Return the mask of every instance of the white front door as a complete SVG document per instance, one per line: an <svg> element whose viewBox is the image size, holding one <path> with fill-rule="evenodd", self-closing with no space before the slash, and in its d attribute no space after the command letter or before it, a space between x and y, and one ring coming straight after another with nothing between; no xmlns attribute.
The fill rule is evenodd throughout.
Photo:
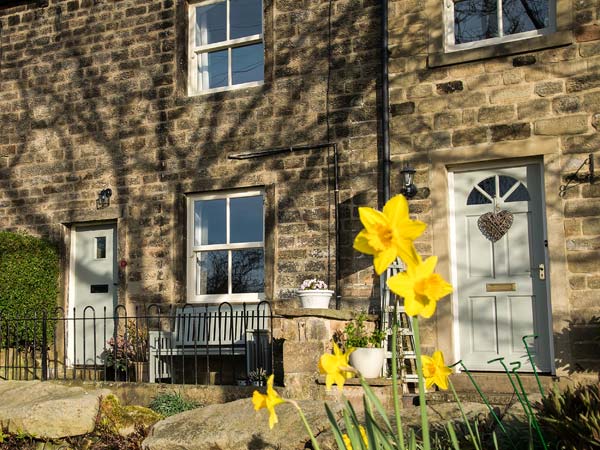
<svg viewBox="0 0 600 450"><path fill-rule="evenodd" d="M101 356L107 341L113 335L114 327L112 319L117 302L116 283L117 278L116 267L116 224L78 225L73 227L71 246L71 272L69 304L69 358L72 364L101 364Z"/></svg>
<svg viewBox="0 0 600 450"><path fill-rule="evenodd" d="M550 371L549 303L547 290L546 239L542 190L542 168L540 164L532 163L514 167L458 172L452 173L454 189L455 266L456 294L460 358L469 370L502 370L500 363L487 364L490 359L504 357L507 365L514 361L520 361L524 371L532 371L522 339L526 335L538 334L537 340L527 339L538 371Z"/></svg>

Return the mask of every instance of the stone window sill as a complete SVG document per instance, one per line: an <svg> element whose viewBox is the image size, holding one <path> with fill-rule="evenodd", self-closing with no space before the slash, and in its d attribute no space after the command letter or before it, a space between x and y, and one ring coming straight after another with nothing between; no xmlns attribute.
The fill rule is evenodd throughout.
<svg viewBox="0 0 600 450"><path fill-rule="evenodd" d="M508 42L486 47L481 47L448 53L433 53L428 55L428 67L438 67L463 63L473 61L521 53L548 48L570 45L573 41L573 36L571 31L562 31L548 35L524 40Z"/></svg>

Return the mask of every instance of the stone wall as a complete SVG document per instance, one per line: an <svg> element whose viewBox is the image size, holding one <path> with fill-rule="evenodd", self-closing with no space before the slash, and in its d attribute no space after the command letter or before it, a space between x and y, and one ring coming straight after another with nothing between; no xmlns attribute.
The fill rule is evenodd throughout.
<svg viewBox="0 0 600 450"><path fill-rule="evenodd" d="M266 280L268 299L286 298L303 278L317 274L335 284L332 150L312 150L241 162L227 159L228 155L276 147L332 141L339 144L340 174L340 214L343 298L368 300L373 294L370 259L353 259L352 238L360 230L355 206L367 204L375 207L377 196L377 96L379 21L379 1L264 0L265 82L260 87L189 97L185 94L187 2L183 0L50 0L47 5L24 1L22 5L0 9L0 228L49 237L60 244L66 261L68 253L68 229L74 223L111 219L119 220L118 258L128 262L120 271L119 297L121 302L183 302L185 298L185 194L264 185L267 189L267 240L273 251L266 257L272 276ZM96 210L97 192L106 187L113 189L111 208ZM328 44L329 12L331 16L331 48Z"/></svg>
<svg viewBox="0 0 600 450"><path fill-rule="evenodd" d="M575 186L562 199L558 194L560 184L565 184L565 176L574 173L591 152L599 157L600 71L600 32L599 1L559 1L559 10L563 10L558 39L541 48L526 50L526 46L536 45L534 40L510 44L492 49L480 59L460 62L460 53L453 56L455 62L433 67L436 55L432 54L433 43L440 32L441 3L428 1L392 0L390 4L390 43L392 158L397 169L392 171L393 193L399 190L399 170L403 162L408 161L417 168L416 183L423 190L411 204L412 212L430 226L418 243L418 248L424 255L439 254L441 273L450 276L447 197L447 166L528 156L543 159L546 179L546 213L548 232L555 358L559 374L570 375L574 373L595 374L600 367L596 340L600 334L598 320L600 309L600 184L583 183ZM439 346L452 355L450 307L447 301L438 312L437 320L427 321L425 343L428 351Z"/></svg>

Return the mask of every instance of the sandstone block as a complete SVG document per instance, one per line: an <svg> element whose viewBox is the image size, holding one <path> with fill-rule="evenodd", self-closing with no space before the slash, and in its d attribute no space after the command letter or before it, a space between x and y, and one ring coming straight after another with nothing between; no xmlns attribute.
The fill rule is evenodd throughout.
<svg viewBox="0 0 600 450"><path fill-rule="evenodd" d="M436 149L450 147L451 138L449 132L436 132L432 133L422 134L416 136L414 140L414 145L415 149L421 151L434 150Z"/></svg>
<svg viewBox="0 0 600 450"><path fill-rule="evenodd" d="M531 127L529 123L514 123L516 124L496 125L490 127L492 142L496 142L500 141L526 139L530 136L531 132Z"/></svg>
<svg viewBox="0 0 600 450"><path fill-rule="evenodd" d="M317 341L307 341L301 342L285 341L283 347L284 373L290 373L313 372L317 371L319 357L325 352L325 342Z"/></svg>
<svg viewBox="0 0 600 450"><path fill-rule="evenodd" d="M577 76L571 78L567 80L566 85L566 92L569 93L578 92L582 91L596 88L600 86L600 73L594 73L590 74Z"/></svg>
<svg viewBox="0 0 600 450"><path fill-rule="evenodd" d="M71 387L54 384L50 382L30 381L0 381L0 424L2 428L12 433L24 433L47 439L57 439L70 436L78 436L94 430L101 397L110 394L110 390L86 390L80 387Z"/></svg>
<svg viewBox="0 0 600 450"><path fill-rule="evenodd" d="M515 86L508 86L497 89L491 92L490 97L490 103L495 104L506 104L521 101L531 96L532 90L530 85L519 85Z"/></svg>
<svg viewBox="0 0 600 450"><path fill-rule="evenodd" d="M567 255L568 270L572 273L589 273L600 272L600 251L584 251L580 252L569 252Z"/></svg>
<svg viewBox="0 0 600 450"><path fill-rule="evenodd" d="M545 97L560 93L563 91L563 81L545 81L547 82L542 82L535 85L534 91L537 95L541 97Z"/></svg>
<svg viewBox="0 0 600 450"><path fill-rule="evenodd" d="M453 81L442 83L436 84L436 91L440 94L449 94L461 91L465 88L463 86L463 82L459 80L455 80L457 81Z"/></svg>
<svg viewBox="0 0 600 450"><path fill-rule="evenodd" d="M584 235L600 235L600 219L596 218L587 218L582 220L582 231Z"/></svg>
<svg viewBox="0 0 600 450"><path fill-rule="evenodd" d="M488 141L487 133L488 131L487 127L476 127L463 130L458 130L453 133L452 138L452 145L455 147L478 144Z"/></svg>
<svg viewBox="0 0 600 450"><path fill-rule="evenodd" d="M514 107L511 105L500 105L498 106L480 107L478 114L478 121L481 123L494 123L506 121L512 119L514 115Z"/></svg>
<svg viewBox="0 0 600 450"><path fill-rule="evenodd" d="M589 24L577 27L576 26L575 34L577 42L584 42L591 41L600 40L600 25L596 24Z"/></svg>
<svg viewBox="0 0 600 450"><path fill-rule="evenodd" d="M302 450L310 443L310 439L294 406L290 404L277 405L278 424L271 430L268 424L268 412L264 410L255 412L250 399L243 399L228 403L213 405L185 412L168 418L155 424L142 446L146 450L245 450L252 448L290 450ZM319 435L330 427L322 401L305 401L298 401L314 434ZM330 405L335 416L341 417L341 403Z"/></svg>
<svg viewBox="0 0 600 450"><path fill-rule="evenodd" d="M573 136L565 137L563 143L563 149L565 153L588 153L596 151L600 146L600 133L596 133L588 135Z"/></svg>
<svg viewBox="0 0 600 450"><path fill-rule="evenodd" d="M458 127L461 123L461 116L460 112L441 112L434 115L434 129L449 129Z"/></svg>
<svg viewBox="0 0 600 450"><path fill-rule="evenodd" d="M582 108L581 101L578 97L572 96L564 96L562 97L554 98L552 102L554 112L558 114L573 113L579 112Z"/></svg>
<svg viewBox="0 0 600 450"><path fill-rule="evenodd" d="M566 203L565 208L565 217L579 217L600 216L600 203L595 199L587 199L583 200L572 200Z"/></svg>
<svg viewBox="0 0 600 450"><path fill-rule="evenodd" d="M545 119L539 120L535 122L534 129L535 134L542 135L571 135L584 133L588 131L588 117L585 115L572 115L574 116L569 116Z"/></svg>

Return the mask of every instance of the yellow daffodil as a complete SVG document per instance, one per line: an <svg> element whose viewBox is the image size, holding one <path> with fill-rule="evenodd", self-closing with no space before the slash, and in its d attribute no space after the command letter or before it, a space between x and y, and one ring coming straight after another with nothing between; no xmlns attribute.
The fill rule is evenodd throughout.
<svg viewBox="0 0 600 450"><path fill-rule="evenodd" d="M360 252L374 256L374 265L375 271L379 276L398 256L407 263L415 263L419 260L414 246L413 241L422 234L426 227L424 222L409 219L408 203L404 196L398 195L388 201L381 212L369 207L359 207L360 220L365 228L355 237L354 248Z"/></svg>
<svg viewBox="0 0 600 450"><path fill-rule="evenodd" d="M410 316L420 315L426 318L431 317L435 311L436 307L436 302L453 291L452 286L443 279L440 275L433 273L437 262L437 257L432 256L423 262L418 255L419 264L407 264L407 271L393 276L387 282L388 287L395 293L404 298L404 304L406 313Z"/></svg>
<svg viewBox="0 0 600 450"><path fill-rule="evenodd" d="M359 430L364 443L366 448L368 449L368 439L367 437L365 428L361 425L359 425ZM346 450L353 450L353 448L349 437L347 434L343 434L342 437L344 443L346 447Z"/></svg>
<svg viewBox="0 0 600 450"><path fill-rule="evenodd" d="M429 388L435 385L444 390L448 389L448 378L452 371L450 368L445 365L443 354L442 352L438 350L431 357L424 355L421 356L423 375L426 382L426 387Z"/></svg>
<svg viewBox="0 0 600 450"><path fill-rule="evenodd" d="M267 391L266 395L254 390L252 400L255 410L257 411L263 408L267 409L269 413L269 426L271 430L277 422L278 424L278 419L274 407L277 405L285 402L285 400L281 398L273 388L274 375L271 375L267 381Z"/></svg>
<svg viewBox="0 0 600 450"><path fill-rule="evenodd" d="M334 342L333 344L333 354L324 354L320 357L318 366L321 374L326 374L326 389L330 390L333 383L336 383L338 390L342 391L345 380L352 377L352 372L347 370L350 369L349 360L349 356L353 349L351 349L344 354Z"/></svg>

